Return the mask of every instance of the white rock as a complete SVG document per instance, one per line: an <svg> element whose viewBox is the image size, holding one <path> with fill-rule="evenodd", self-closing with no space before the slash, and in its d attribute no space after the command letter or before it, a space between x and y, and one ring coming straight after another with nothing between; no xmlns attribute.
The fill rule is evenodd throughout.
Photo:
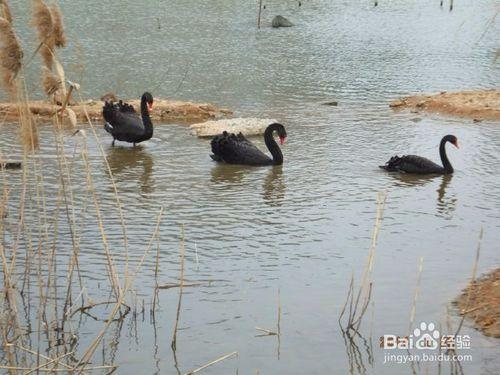
<svg viewBox="0 0 500 375"><path fill-rule="evenodd" d="M224 131L226 131L237 134L241 132L246 136L258 135L263 134L267 126L277 121L273 119L249 118L233 118L231 119L213 120L195 124L190 126L191 134L201 137L211 137L220 134Z"/></svg>

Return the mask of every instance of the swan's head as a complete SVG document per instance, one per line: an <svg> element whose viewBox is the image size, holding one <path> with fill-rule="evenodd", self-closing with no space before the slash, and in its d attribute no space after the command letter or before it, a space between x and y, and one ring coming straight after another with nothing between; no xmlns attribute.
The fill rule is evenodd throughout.
<svg viewBox="0 0 500 375"><path fill-rule="evenodd" d="M273 133L275 132L277 133L280 141L280 143L282 146L285 142L287 135L286 131L283 125L282 125L278 123L274 123L268 126L268 127Z"/></svg>
<svg viewBox="0 0 500 375"><path fill-rule="evenodd" d="M457 148L459 148L459 145L457 137L453 135L448 135L443 138L448 142L449 142L455 146Z"/></svg>
<svg viewBox="0 0 500 375"><path fill-rule="evenodd" d="M142 96L142 101L146 103L147 104L148 112L151 112L153 108L153 97L151 93L147 92L145 92Z"/></svg>

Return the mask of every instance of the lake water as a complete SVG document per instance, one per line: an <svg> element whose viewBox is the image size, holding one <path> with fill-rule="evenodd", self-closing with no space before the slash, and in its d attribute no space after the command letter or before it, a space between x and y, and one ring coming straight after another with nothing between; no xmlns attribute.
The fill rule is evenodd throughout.
<svg viewBox="0 0 500 375"><path fill-rule="evenodd" d="M459 320L450 304L470 279L481 227L484 231L478 272L485 272L499 264L500 192L499 173L500 123L393 111L388 106L389 100L412 93L500 87L500 75L497 60L499 25L489 23L498 8L494 1L457 0L451 13L437 1L380 1L376 8L371 1L301 1L264 1L263 28L256 30L257 1L143 1L125 5L123 1L60 1L70 42L62 57L68 78L81 83L84 96L95 98L110 90L122 97L138 97L148 89L156 96L209 102L234 110L236 116L275 118L287 128L283 166L255 168L214 164L209 157L209 140L194 138L183 124L155 124L154 138L134 149L122 143L112 149L110 138L98 124L98 141L87 128L89 161L109 244L120 272L124 272L125 249L113 191L99 148L101 144L109 161L124 210L131 267L138 263L153 232L161 206L165 209L157 240L133 285L139 312L111 325L93 360L93 364L116 363L120 374L168 374L185 373L232 351L239 354L202 371L207 374L318 374L341 373L398 374L412 371L408 364L383 364L385 351L378 347L378 338L385 334L407 335L418 274L419 258L423 257L420 291L416 306L415 326L422 321L434 323L446 332L447 308L454 328ZM106 260L81 154L83 137L64 131L65 152L72 164L71 181L80 245L79 264L85 293L94 303L110 299ZM352 273L359 282L368 255L376 212L376 195L380 190L388 193L374 261L372 301L359 331L366 341L356 338L359 353L344 341L338 322ZM47 224L42 227L52 234L54 216L60 218L57 246L59 284L64 285L71 244L64 203L58 198L60 174L53 130L49 125L40 127L41 145L35 164L42 168ZM411 178L386 174L377 167L394 154L413 153L439 161L438 146L442 135L456 134L462 148L447 147L455 172L452 177ZM155 256L159 252L158 283L163 284L178 280L182 226L186 253L185 280L202 285L184 289L175 359L170 347L179 289L161 290L154 325L149 315L155 282ZM470 335L472 362L461 362L465 373L498 373L500 366L498 340L483 337L467 323L460 333ZM7 244L14 242L23 172L10 171L5 175L10 191L10 215L5 219ZM77 313L71 320L71 329L79 334L75 357L80 357L105 323ZM10 0L27 57L35 49L26 1ZM1 125L0 152L15 158L21 155L15 124ZM35 279L23 304L25 320L36 325L38 289ZM280 340L275 336L260 337L256 326L276 330L279 290L281 303ZM285 30L267 27L275 14L287 16L297 26ZM35 218L36 192L32 184L27 193L27 219ZM34 62L28 70L31 91L37 96L38 65ZM438 362L422 363L416 372L437 373ZM54 355L62 347L48 347L47 339L40 337L44 354ZM46 241L35 241L45 251L52 251L51 234ZM90 313L104 317L111 310L99 306ZM26 339L36 347L36 332ZM337 108L320 104L335 99ZM82 290L75 280L74 297ZM64 299L64 288L53 298ZM443 362L443 372L449 372L450 365ZM36 179L32 168L27 179ZM33 237L39 228L32 223Z"/></svg>

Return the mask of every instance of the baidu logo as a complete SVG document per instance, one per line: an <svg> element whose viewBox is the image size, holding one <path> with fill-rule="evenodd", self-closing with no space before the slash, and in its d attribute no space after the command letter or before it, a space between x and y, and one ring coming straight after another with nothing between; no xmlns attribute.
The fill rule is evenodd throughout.
<svg viewBox="0 0 500 375"><path fill-rule="evenodd" d="M430 323L420 322L420 328L415 328L413 332L415 343L415 349L428 349L433 350L438 348L440 341L440 333L435 327L434 323Z"/></svg>

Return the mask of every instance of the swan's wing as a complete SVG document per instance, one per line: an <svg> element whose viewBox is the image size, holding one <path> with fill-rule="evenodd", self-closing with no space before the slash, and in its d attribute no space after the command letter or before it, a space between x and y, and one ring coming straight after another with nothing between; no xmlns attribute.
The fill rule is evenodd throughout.
<svg viewBox="0 0 500 375"><path fill-rule="evenodd" d="M117 112L115 118L115 122L110 124L114 127L118 140L122 136L127 138L135 139L133 138L142 136L145 130L142 120L137 113L133 112Z"/></svg>
<svg viewBox="0 0 500 375"><path fill-rule="evenodd" d="M211 144L213 153L212 157L214 160L221 161L232 164L242 164L254 165L270 163L271 159L244 137L241 133L237 135L224 132L224 133L213 138Z"/></svg>
<svg viewBox="0 0 500 375"><path fill-rule="evenodd" d="M120 101L117 105L112 102L106 102L103 107L103 116L105 120L104 130L113 135L113 137L119 140L132 142L139 137L142 136L145 130L141 117L136 113L132 106Z"/></svg>
<svg viewBox="0 0 500 375"><path fill-rule="evenodd" d="M104 118L107 123L110 123L114 121L115 115L115 114L118 110L118 106L112 102L108 101L104 104L102 113Z"/></svg>
<svg viewBox="0 0 500 375"><path fill-rule="evenodd" d="M420 174L442 173L443 167L437 164L426 158L420 156L414 155L405 155L401 157L397 156L392 157L384 166L380 167L389 171L397 171L409 173Z"/></svg>
<svg viewBox="0 0 500 375"><path fill-rule="evenodd" d="M124 103L121 99L118 104L119 111L123 113L136 113L136 112L133 106L127 103Z"/></svg>

